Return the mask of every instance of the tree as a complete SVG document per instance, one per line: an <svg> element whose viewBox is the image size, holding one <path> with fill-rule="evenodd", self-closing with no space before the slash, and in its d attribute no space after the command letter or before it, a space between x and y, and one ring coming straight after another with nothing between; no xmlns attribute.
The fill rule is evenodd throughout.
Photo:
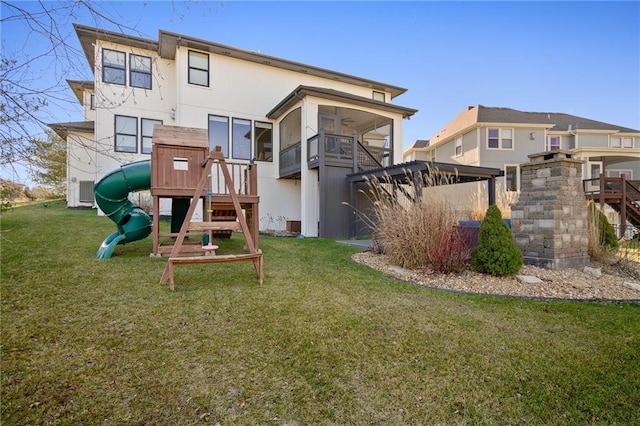
<svg viewBox="0 0 640 426"><path fill-rule="evenodd" d="M97 27L109 27L124 33L139 34L134 27L126 24L127 18L120 16L117 4L108 2L91 2L87 0L48 2L1 2L0 24L4 34L21 34L16 36L2 38L2 55L0 59L0 167L9 170L24 167L33 172L33 163L28 160L34 151L39 151L38 142L45 138L49 123L60 121L59 112L67 112L70 117L78 114L77 102L66 83L66 79L93 80L92 70L87 67L84 55L76 40L72 23L79 20L87 20ZM177 12L176 7L185 7L182 2L175 2L173 13Z"/></svg>
<svg viewBox="0 0 640 426"><path fill-rule="evenodd" d="M44 186L51 189L53 195L63 195L66 188L66 152L67 144L65 140L58 136L54 131L47 130L47 140L36 139L28 148L29 156L28 161L34 168L33 172L34 180Z"/></svg>
<svg viewBox="0 0 640 426"><path fill-rule="evenodd" d="M475 271L489 274L497 276L505 276L514 275L519 271L523 264L523 256L520 250L514 242L513 237L509 228L502 218L501 212L496 205L491 205L487 211L485 217L480 226L478 241L477 245L472 254L472 266Z"/></svg>

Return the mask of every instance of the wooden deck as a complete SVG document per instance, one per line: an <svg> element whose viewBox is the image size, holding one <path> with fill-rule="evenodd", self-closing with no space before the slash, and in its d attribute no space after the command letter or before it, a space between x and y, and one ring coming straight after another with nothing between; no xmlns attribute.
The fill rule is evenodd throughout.
<svg viewBox="0 0 640 426"><path fill-rule="evenodd" d="M586 198L600 204L602 209L606 203L619 213L621 218L620 237L625 235L627 222L639 228L640 228L640 180L626 180L623 174L621 178L606 177L602 175L598 178L583 180L583 188Z"/></svg>

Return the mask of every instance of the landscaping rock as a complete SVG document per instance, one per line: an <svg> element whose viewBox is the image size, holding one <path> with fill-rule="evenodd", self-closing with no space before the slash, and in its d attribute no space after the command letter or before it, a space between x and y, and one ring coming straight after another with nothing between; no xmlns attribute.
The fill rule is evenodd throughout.
<svg viewBox="0 0 640 426"><path fill-rule="evenodd" d="M628 282L624 281L626 282L623 282L623 286L640 292L640 284L639 284Z"/></svg>
<svg viewBox="0 0 640 426"><path fill-rule="evenodd" d="M477 273L469 268L454 274L439 274L428 268L423 268L412 270L393 265L389 256L370 252L363 252L352 255L354 261L378 270L392 277L426 287L474 293L560 299L599 300L628 300L640 303L640 281L635 277L640 277L640 263L632 262L625 265L604 265L597 263L589 265L594 269L601 269L601 276L597 277L583 272L582 268L547 269L525 264L518 273L522 275L538 279L542 282L526 283L515 277L498 277Z"/></svg>
<svg viewBox="0 0 640 426"><path fill-rule="evenodd" d="M583 272L587 274L591 275L597 278L601 277L602 275L602 273L601 268L595 268L587 266L586 265L583 269Z"/></svg>
<svg viewBox="0 0 640 426"><path fill-rule="evenodd" d="M516 278L519 281L523 283L531 284L538 283L542 283L543 281L539 278L535 276L523 275L517 275Z"/></svg>

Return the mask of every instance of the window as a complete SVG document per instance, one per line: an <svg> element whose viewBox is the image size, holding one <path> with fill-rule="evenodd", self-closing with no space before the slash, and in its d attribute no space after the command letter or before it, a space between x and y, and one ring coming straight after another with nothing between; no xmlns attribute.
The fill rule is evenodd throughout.
<svg viewBox="0 0 640 426"><path fill-rule="evenodd" d="M213 149L216 146L220 146L225 157L229 158L229 119L225 117L213 115L209 115L208 131L209 141L209 150Z"/></svg>
<svg viewBox="0 0 640 426"><path fill-rule="evenodd" d="M513 129L487 128L487 149L513 149L514 145L513 136Z"/></svg>
<svg viewBox="0 0 640 426"><path fill-rule="evenodd" d="M634 146L634 138L630 137L612 137L611 140L611 147L614 148L633 148Z"/></svg>
<svg viewBox="0 0 640 426"><path fill-rule="evenodd" d="M160 125L163 123L162 120L157 120L141 118L141 152L144 154L150 154L152 150L152 145L153 129L156 124Z"/></svg>
<svg viewBox="0 0 640 426"><path fill-rule="evenodd" d="M462 138L460 137L455 140L455 156L457 157L462 156L463 153Z"/></svg>
<svg viewBox="0 0 640 426"><path fill-rule="evenodd" d="M232 154L233 158L238 159L251 160L251 121L249 120L233 118L232 123Z"/></svg>
<svg viewBox="0 0 640 426"><path fill-rule="evenodd" d="M291 146L301 143L302 132L301 127L301 108L297 108L290 112L280 123L280 149L281 151Z"/></svg>
<svg viewBox="0 0 640 426"><path fill-rule="evenodd" d="M502 138L501 136L502 145L502 149L512 149L513 147L513 130L511 129L503 129L501 130Z"/></svg>
<svg viewBox="0 0 640 426"><path fill-rule="evenodd" d="M254 150L257 160L272 162L273 160L273 125L270 123L259 122L257 120L254 124L254 130L255 146Z"/></svg>
<svg viewBox="0 0 640 426"><path fill-rule="evenodd" d="M498 149L499 147L499 129L490 129L492 128L488 129L488 148L494 149Z"/></svg>
<svg viewBox="0 0 640 426"><path fill-rule="evenodd" d="M546 150L549 151L559 150L560 148L560 137L558 136L551 136L547 138L547 145Z"/></svg>
<svg viewBox="0 0 640 426"><path fill-rule="evenodd" d="M192 51L188 51L188 83L201 86L209 87L209 56L208 54Z"/></svg>
<svg viewBox="0 0 640 426"><path fill-rule="evenodd" d="M634 146L634 138L629 137L626 137L622 138L622 147L625 148L633 148Z"/></svg>
<svg viewBox="0 0 640 426"><path fill-rule="evenodd" d="M124 85L126 84L126 77L125 73L126 63L126 54L115 50L103 49L102 51L103 67L102 72L103 82Z"/></svg>
<svg viewBox="0 0 640 426"><path fill-rule="evenodd" d="M373 91L373 99L377 101L385 102L385 92Z"/></svg>
<svg viewBox="0 0 640 426"><path fill-rule="evenodd" d="M519 191L519 166L515 165L516 166L505 165L505 191Z"/></svg>
<svg viewBox="0 0 640 426"><path fill-rule="evenodd" d="M626 180L633 180L633 171L629 169L619 169L615 170L607 170L606 173L607 177L618 178L622 177L622 175L624 175Z"/></svg>
<svg viewBox="0 0 640 426"><path fill-rule="evenodd" d="M95 94L91 94L90 97L90 108L91 110L95 110L96 107L95 102Z"/></svg>
<svg viewBox="0 0 640 426"><path fill-rule="evenodd" d="M137 152L137 118L134 117L115 115L115 151L135 153Z"/></svg>
<svg viewBox="0 0 640 426"><path fill-rule="evenodd" d="M130 86L147 89L152 89L151 62L151 58L132 54L130 54Z"/></svg>

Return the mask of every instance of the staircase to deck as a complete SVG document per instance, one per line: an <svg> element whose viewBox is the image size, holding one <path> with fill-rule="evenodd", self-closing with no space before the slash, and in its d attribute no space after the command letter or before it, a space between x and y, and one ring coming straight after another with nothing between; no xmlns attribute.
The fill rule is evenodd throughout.
<svg viewBox="0 0 640 426"><path fill-rule="evenodd" d="M640 229L640 180L626 180L624 176L618 178L608 177L602 175L598 178L583 180L583 187L585 195L588 199L598 203L603 207L605 203L620 214L621 223L620 228L620 237L625 235L627 224L628 223Z"/></svg>

